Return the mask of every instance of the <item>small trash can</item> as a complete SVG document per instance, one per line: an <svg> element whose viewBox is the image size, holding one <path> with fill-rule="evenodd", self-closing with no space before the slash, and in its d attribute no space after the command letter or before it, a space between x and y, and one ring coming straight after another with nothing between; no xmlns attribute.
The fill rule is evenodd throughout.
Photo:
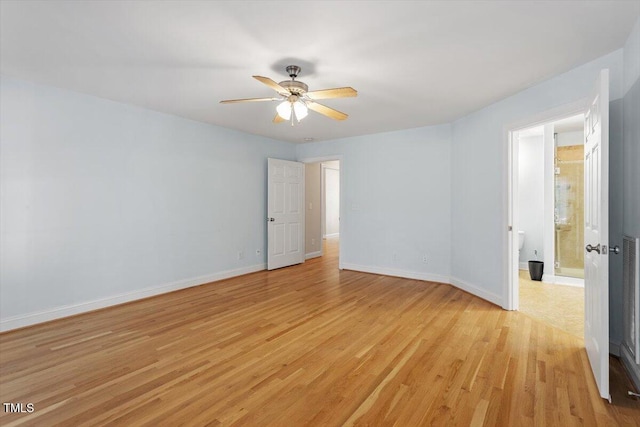
<svg viewBox="0 0 640 427"><path fill-rule="evenodd" d="M541 261L530 260L529 262L528 260L529 270L531 280L537 281L541 281L543 275L544 263Z"/></svg>

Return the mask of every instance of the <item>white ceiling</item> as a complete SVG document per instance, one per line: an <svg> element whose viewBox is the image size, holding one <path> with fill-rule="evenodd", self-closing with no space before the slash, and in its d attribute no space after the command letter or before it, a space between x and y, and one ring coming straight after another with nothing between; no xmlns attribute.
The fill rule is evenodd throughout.
<svg viewBox="0 0 640 427"><path fill-rule="evenodd" d="M284 1L10 1L0 1L0 70L2 74L97 96L276 139L297 142L332 139L450 122L532 85L622 47L640 12L639 1L356 1L352 2ZM257 74L280 81L285 79L284 67L290 63L302 66L300 78L313 90L350 85L359 91L358 97L322 101L327 105L350 114L349 120L338 122L312 112L300 125L272 124L276 103L218 104L221 99L272 96L273 91L250 77Z"/></svg>

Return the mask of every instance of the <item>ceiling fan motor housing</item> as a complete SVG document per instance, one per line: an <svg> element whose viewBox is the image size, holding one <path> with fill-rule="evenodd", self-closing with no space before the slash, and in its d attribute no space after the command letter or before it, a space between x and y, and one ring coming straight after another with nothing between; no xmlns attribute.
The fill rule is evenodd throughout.
<svg viewBox="0 0 640 427"><path fill-rule="evenodd" d="M308 85L300 81L291 80L287 80L279 83L281 87L288 90L292 94L305 94L308 90ZM287 95L286 93L282 95Z"/></svg>

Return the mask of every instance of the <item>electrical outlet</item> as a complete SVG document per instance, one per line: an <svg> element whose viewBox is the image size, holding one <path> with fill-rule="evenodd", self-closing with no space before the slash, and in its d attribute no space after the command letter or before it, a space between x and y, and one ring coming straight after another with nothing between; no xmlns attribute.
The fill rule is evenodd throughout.
<svg viewBox="0 0 640 427"><path fill-rule="evenodd" d="M429 262L428 261L427 254L423 254L422 258L422 262L425 263Z"/></svg>
<svg viewBox="0 0 640 427"><path fill-rule="evenodd" d="M315 238L312 238L311 241L311 245L314 246L315 246Z"/></svg>
<svg viewBox="0 0 640 427"><path fill-rule="evenodd" d="M256 250L256 254L257 256L261 255L261 250L259 249Z"/></svg>
<svg viewBox="0 0 640 427"><path fill-rule="evenodd" d="M239 251L238 250L237 255L238 260L240 260L244 259L244 253L243 251Z"/></svg>

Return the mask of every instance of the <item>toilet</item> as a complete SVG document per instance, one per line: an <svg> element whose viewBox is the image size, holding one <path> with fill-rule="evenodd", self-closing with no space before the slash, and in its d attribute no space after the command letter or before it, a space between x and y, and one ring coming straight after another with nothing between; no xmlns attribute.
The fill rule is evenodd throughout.
<svg viewBox="0 0 640 427"><path fill-rule="evenodd" d="M520 252L523 247L524 243L525 234L524 231L520 231L522 230L518 231L518 240L519 238L518 247L518 251Z"/></svg>

